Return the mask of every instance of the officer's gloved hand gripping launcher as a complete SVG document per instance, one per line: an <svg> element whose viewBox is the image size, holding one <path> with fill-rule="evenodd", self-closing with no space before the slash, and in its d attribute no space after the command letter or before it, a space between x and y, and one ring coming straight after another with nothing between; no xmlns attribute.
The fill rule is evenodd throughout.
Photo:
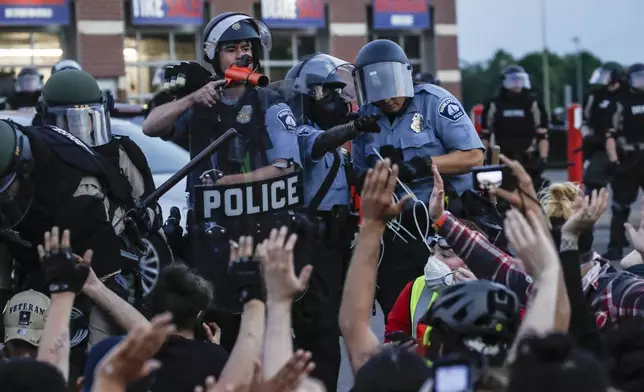
<svg viewBox="0 0 644 392"><path fill-rule="evenodd" d="M182 63L165 67L164 79L163 83L162 90L178 98L183 97L196 91L209 82L221 79L196 62L182 62ZM242 84L263 87L267 86L270 82L268 77L253 70L253 60L251 56L246 54L242 56L231 66L225 70L224 75L226 82L225 86L220 86L221 89Z"/></svg>

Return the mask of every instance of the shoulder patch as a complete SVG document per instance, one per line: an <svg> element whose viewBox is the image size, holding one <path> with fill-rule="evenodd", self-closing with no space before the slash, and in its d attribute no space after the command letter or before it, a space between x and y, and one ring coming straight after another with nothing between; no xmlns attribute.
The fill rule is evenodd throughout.
<svg viewBox="0 0 644 392"><path fill-rule="evenodd" d="M313 131L314 129L311 127L307 125L303 125L305 126L298 127L296 132L298 136L305 136L310 135Z"/></svg>
<svg viewBox="0 0 644 392"><path fill-rule="evenodd" d="M451 97L447 97L442 100L438 107L438 112L440 116L445 118L453 122L458 120L465 115L464 111L461 106L455 98Z"/></svg>
<svg viewBox="0 0 644 392"><path fill-rule="evenodd" d="M286 131L295 133L297 130L297 124L293 115L292 111L289 109L282 109L277 115L278 120L282 125Z"/></svg>

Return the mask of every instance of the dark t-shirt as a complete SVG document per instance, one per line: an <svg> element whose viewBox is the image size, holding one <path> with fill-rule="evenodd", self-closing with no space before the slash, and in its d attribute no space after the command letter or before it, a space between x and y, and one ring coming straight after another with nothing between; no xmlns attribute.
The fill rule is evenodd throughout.
<svg viewBox="0 0 644 392"><path fill-rule="evenodd" d="M197 385L203 385L207 376L214 376L217 380L228 358L228 352L221 346L207 342L188 339L174 335L168 338L155 358L162 363L162 367L155 375L155 379L151 388L150 392L192 392Z"/></svg>

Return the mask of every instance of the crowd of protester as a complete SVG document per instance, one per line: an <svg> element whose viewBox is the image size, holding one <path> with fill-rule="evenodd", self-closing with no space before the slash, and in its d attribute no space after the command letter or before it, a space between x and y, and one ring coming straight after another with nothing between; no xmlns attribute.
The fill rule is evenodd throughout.
<svg viewBox="0 0 644 392"><path fill-rule="evenodd" d="M431 239L433 254L453 271L440 278L442 285L432 285L435 295L415 326L409 304L415 282L409 283L388 315L385 336L378 336L370 326L375 297L381 238L389 221L399 215L408 199L393 201L398 168L385 159L368 171L361 195L361 220L358 237L346 276L338 321L355 378L353 392L454 391L644 391L644 280L638 274L644 252L644 218L639 227L626 226L634 251L625 257L619 270L593 250L593 227L606 208L609 195L604 188L588 196L574 183L556 183L536 194L530 177L518 162L502 158L518 179L517 190L492 189L490 193L514 206L505 214L504 233L508 246L500 248L473 222L456 218L445 210L443 180L434 165L434 187L428 206L435 234ZM292 303L306 288L313 267L307 266L296 276L292 257L297 238L283 227L274 229L267 240L255 244L252 237L242 237L231 245L230 263L260 261L265 298L245 302L238 337L230 353L219 345L221 331L215 323L203 323L203 316L215 303L213 286L182 263L167 266L139 311L104 286L91 269L92 250L81 256L70 254L70 232L54 226L38 248L46 281L52 290L50 298L33 290L16 294L4 309L4 360L0 366L1 391L174 391L241 391L264 392L323 391L324 385L310 376L316 361L309 352L294 349L291 322ZM89 348L83 369L74 369L69 322L75 297L82 293L113 318L127 334L110 337Z"/></svg>

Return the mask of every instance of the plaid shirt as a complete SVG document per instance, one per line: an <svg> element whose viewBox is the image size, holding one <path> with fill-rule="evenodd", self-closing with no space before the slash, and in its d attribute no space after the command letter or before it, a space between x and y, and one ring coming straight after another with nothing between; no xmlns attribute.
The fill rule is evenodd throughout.
<svg viewBox="0 0 644 392"><path fill-rule="evenodd" d="M505 253L493 245L480 233L470 230L457 219L448 213L444 222L437 232L443 237L476 276L481 279L485 279L502 284L514 291L523 305L527 303L532 289L533 281L532 277L516 268L516 259ZM625 271L618 271L611 266L609 262L596 255L597 268L594 274L589 272L584 276L582 284L585 296L594 311L597 325L600 329L622 324L636 318L644 318L644 279Z"/></svg>
<svg viewBox="0 0 644 392"><path fill-rule="evenodd" d="M595 318L597 325L600 329L621 325L635 319L644 319L644 280L638 276L625 271L618 271L611 266L608 261L599 258L598 262L602 266L598 275L590 279L584 278L588 283L584 288L585 295L595 313Z"/></svg>
<svg viewBox="0 0 644 392"><path fill-rule="evenodd" d="M496 247L481 233L471 230L450 214L446 213L445 220L439 229L437 234L444 238L458 256L462 258L469 269L480 279L488 280L502 284L514 291L523 306L527 303L533 284L533 278L516 267L519 261Z"/></svg>

